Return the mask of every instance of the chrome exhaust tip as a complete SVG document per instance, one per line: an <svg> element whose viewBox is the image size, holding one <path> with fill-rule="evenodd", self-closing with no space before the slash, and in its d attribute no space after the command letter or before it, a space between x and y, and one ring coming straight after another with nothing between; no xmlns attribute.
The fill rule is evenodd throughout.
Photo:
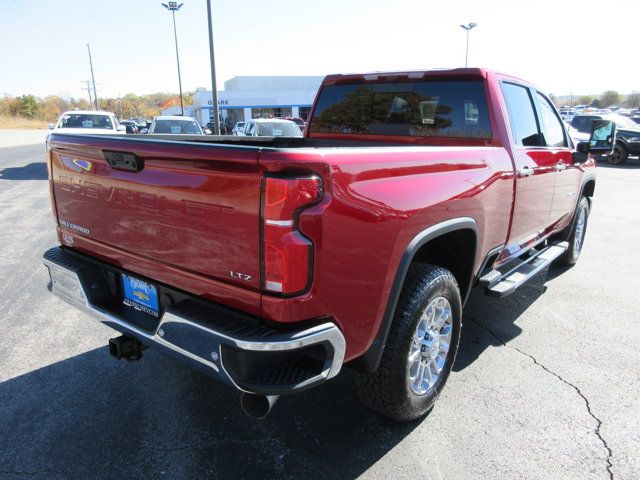
<svg viewBox="0 0 640 480"><path fill-rule="evenodd" d="M243 393L241 397L241 406L245 414L253 418L260 419L265 418L269 413L279 398L279 395L263 395L248 393Z"/></svg>

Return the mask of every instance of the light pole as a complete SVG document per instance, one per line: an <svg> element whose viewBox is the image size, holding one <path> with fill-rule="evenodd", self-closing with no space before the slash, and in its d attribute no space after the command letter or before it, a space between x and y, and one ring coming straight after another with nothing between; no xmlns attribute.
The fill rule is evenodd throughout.
<svg viewBox="0 0 640 480"><path fill-rule="evenodd" d="M181 110L181 114L184 115L183 96L182 91L181 80L180 65L179 58L177 37L175 17L175 12L179 10L183 5L171 0L168 4L162 3L162 6L171 12L173 17L174 37L175 43L177 64L179 85L180 102Z"/></svg>
<svg viewBox="0 0 640 480"><path fill-rule="evenodd" d="M468 65L468 61L469 39L469 34L470 30L471 30L477 26L477 24L472 22L465 26L461 24L460 23L460 27L466 30L466 43L465 64L465 69Z"/></svg>
<svg viewBox="0 0 640 480"><path fill-rule="evenodd" d="M211 8L211 1L207 0L207 13L208 19L209 41L211 73L212 91L212 103L214 118L214 135L220 135L219 111L217 91L215 69L214 49L213 40L212 21Z"/></svg>

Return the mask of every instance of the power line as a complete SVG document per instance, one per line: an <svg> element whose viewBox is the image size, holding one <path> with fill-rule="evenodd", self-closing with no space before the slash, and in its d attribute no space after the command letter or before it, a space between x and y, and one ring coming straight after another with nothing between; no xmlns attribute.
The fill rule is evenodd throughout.
<svg viewBox="0 0 640 480"><path fill-rule="evenodd" d="M26 22L33 24L35 23L38 28L35 29L41 37L47 41L47 47L54 46L66 52L70 56L74 58L79 62L84 63L84 60L77 54L60 43L60 35L52 33L40 20L28 6L19 0L8 0L11 2L21 11L18 12L17 8L12 8L13 11L23 17ZM9 5L11 9L11 4L9 4Z"/></svg>

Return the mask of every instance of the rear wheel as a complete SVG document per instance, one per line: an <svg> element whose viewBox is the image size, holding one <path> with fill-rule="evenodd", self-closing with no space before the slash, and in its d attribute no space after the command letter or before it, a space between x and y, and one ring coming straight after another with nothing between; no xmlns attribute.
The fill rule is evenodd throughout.
<svg viewBox="0 0 640 480"><path fill-rule="evenodd" d="M453 275L447 269L425 264L413 264L409 271L399 300L379 367L373 374L356 374L356 388L360 397L367 406L384 415L399 421L409 421L424 415L432 408L450 373L459 345L462 309L459 288Z"/></svg>
<svg viewBox="0 0 640 480"><path fill-rule="evenodd" d="M589 202L587 198L583 196L578 203L573 223L571 227L571 233L568 240L569 246L567 250L557 259L557 263L568 265L573 265L578 261L584 241L588 219L589 211Z"/></svg>
<svg viewBox="0 0 640 480"><path fill-rule="evenodd" d="M614 146L612 153L607 157L608 162L615 165L624 163L628 157L628 151L624 144L618 142Z"/></svg>

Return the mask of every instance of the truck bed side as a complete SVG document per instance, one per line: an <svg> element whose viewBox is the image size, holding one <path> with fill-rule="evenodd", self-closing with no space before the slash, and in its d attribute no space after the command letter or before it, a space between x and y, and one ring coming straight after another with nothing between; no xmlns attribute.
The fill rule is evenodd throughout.
<svg viewBox="0 0 640 480"><path fill-rule="evenodd" d="M477 247L470 255L469 271L476 272L488 251L503 244L507 235L513 199L513 167L508 153L501 147L371 147L363 148L306 149L262 152L259 158L260 166L268 172L294 167L314 171L323 176L325 195L322 203L301 213L299 222L301 232L313 240L316 245L314 279L311 291L303 296L287 299L265 295L261 298L264 320L278 322L294 322L302 318L318 318L330 313L343 330L347 345L346 358L353 358L363 353L373 341L383 317L396 272L405 249L420 232L440 222L456 218L470 217L477 225ZM471 278L459 281L467 288Z"/></svg>

